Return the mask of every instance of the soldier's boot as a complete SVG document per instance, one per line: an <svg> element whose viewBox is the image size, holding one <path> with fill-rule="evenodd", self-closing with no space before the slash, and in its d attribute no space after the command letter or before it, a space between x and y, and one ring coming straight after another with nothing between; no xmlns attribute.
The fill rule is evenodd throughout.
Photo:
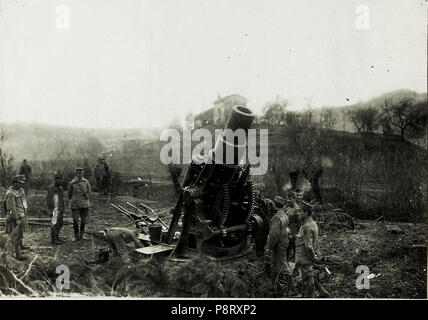
<svg viewBox="0 0 428 320"><path fill-rule="evenodd" d="M298 295L298 293L294 283L294 280L292 275L286 275L287 283L287 297L293 297Z"/></svg>
<svg viewBox="0 0 428 320"><path fill-rule="evenodd" d="M55 245L58 245L62 243L58 240L58 237L56 233L56 230L53 228L51 228L51 243Z"/></svg>
<svg viewBox="0 0 428 320"><path fill-rule="evenodd" d="M86 223L82 222L81 223L80 227L79 240L87 240L84 236L85 224Z"/></svg>
<svg viewBox="0 0 428 320"><path fill-rule="evenodd" d="M21 261L25 260L28 258L26 257L25 256L21 254L20 246L19 242L15 247L15 259Z"/></svg>
<svg viewBox="0 0 428 320"><path fill-rule="evenodd" d="M330 296L329 292L325 289L319 281L319 280L315 278L314 281L315 286L318 292L320 298L329 298Z"/></svg>
<svg viewBox="0 0 428 320"><path fill-rule="evenodd" d="M32 247L26 246L23 244L23 239L21 238L19 242L20 249L23 250L28 250Z"/></svg>
<svg viewBox="0 0 428 320"><path fill-rule="evenodd" d="M307 281L306 284L306 291L304 296L307 298L314 298L315 288L315 286L313 282Z"/></svg>
<svg viewBox="0 0 428 320"><path fill-rule="evenodd" d="M73 241L78 241L79 239L79 226L77 221L75 220L73 220L74 237L74 239Z"/></svg>

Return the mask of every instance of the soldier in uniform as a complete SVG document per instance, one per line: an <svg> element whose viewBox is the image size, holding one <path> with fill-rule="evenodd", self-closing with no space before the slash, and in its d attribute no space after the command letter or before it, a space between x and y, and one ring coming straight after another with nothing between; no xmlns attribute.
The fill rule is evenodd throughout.
<svg viewBox="0 0 428 320"><path fill-rule="evenodd" d="M287 282L287 289L290 293L295 291L293 279L291 275L291 271L287 259L287 250L289 243L288 232L289 234L289 223L288 218L283 208L285 201L282 197L276 196L274 199L275 206L279 209L270 221L270 228L265 253L265 271L270 275L273 264L274 278L277 279L284 278Z"/></svg>
<svg viewBox="0 0 428 320"><path fill-rule="evenodd" d="M304 289L303 296L313 298L315 294L315 287L318 289L320 297L327 297L330 295L315 278L314 273L314 265L320 262L320 259L316 257L315 253L318 235L318 227L311 215L311 204L301 201L302 210L298 210L299 219L301 220L302 224L296 236L296 254L295 259L296 265L296 269L301 271L302 282Z"/></svg>
<svg viewBox="0 0 428 320"><path fill-rule="evenodd" d="M56 171L54 178L54 183L48 187L47 198L47 205L48 209L52 212L51 240L52 244L59 245L63 242L59 237L60 231L63 225L64 203L62 181L63 183L63 177L60 171Z"/></svg>
<svg viewBox="0 0 428 320"><path fill-rule="evenodd" d="M104 234L107 240L110 244L114 252L119 255L122 256L127 254L128 250L127 244L133 243L136 249L142 247L138 236L140 232L138 229L134 230L131 230L127 228L119 227L112 227L112 228L104 230Z"/></svg>
<svg viewBox="0 0 428 320"><path fill-rule="evenodd" d="M169 163L168 165L168 169L175 188L176 192L179 193L181 189L181 184L180 186L179 178L181 174L182 170L182 168L181 166L177 164Z"/></svg>
<svg viewBox="0 0 428 320"><path fill-rule="evenodd" d="M295 245L295 238L297 233L298 233L300 226L298 214L298 211L301 210L298 204L297 203L295 198L291 197L290 197L288 198L287 199L287 207L286 212L289 222L289 229L290 231L288 235L289 237L289 245L287 249L287 254L288 260L293 259L295 258L295 254L296 250Z"/></svg>
<svg viewBox="0 0 428 320"><path fill-rule="evenodd" d="M70 208L72 213L73 221L73 226L75 238L74 241L82 240L84 233L86 221L90 206L90 201L89 197L91 192L91 189L89 181L83 177L83 167L77 167L75 171L76 175L70 182L68 186L68 197L70 201ZM79 217L80 219L80 229L79 226Z"/></svg>
<svg viewBox="0 0 428 320"><path fill-rule="evenodd" d="M26 228L26 208L27 208L25 196L23 189L25 182L25 175L17 175L12 180L12 186L7 190L5 199L6 225L6 233L10 236L8 244L9 250L18 260L24 260L27 258L21 254L21 249L25 249L22 243L23 235Z"/></svg>
<svg viewBox="0 0 428 320"><path fill-rule="evenodd" d="M25 185L23 187L26 193L27 193L29 188L29 184L31 183L32 170L30 166L27 164L27 160L25 159L23 159L23 161L20 167L19 173L20 175L24 175L26 180L25 183Z"/></svg>
<svg viewBox="0 0 428 320"><path fill-rule="evenodd" d="M99 193L108 194L109 185L110 173L109 168L106 162L104 157L100 157L98 158L98 162L96 165L94 169L94 175L96 179L97 186L97 190Z"/></svg>

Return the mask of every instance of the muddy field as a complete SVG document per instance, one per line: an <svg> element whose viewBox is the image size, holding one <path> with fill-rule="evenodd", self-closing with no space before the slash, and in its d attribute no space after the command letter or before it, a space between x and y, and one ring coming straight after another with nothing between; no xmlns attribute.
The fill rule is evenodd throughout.
<svg viewBox="0 0 428 320"><path fill-rule="evenodd" d="M50 227L43 225L30 225L23 242L32 249L23 252L29 257L25 262L18 262L3 255L0 264L0 290L2 295L49 296L67 295L71 296L187 297L284 297L285 293L280 286L272 284L262 271L262 261L251 254L240 260L221 264L203 257L184 263L172 262L163 257L145 257L134 255L131 262L125 263L117 256L104 263L97 263L99 249L107 248L107 244L100 238L87 234L87 240L72 243L73 235L70 212L65 215L66 223L60 235L68 241L61 245L50 245ZM427 272L426 224L395 223L357 220L354 230L329 230L321 227L319 242L320 251L326 259L326 266L331 274L324 272L323 284L334 298L426 298ZM137 203L141 201L160 212L172 208L176 197L170 187L164 188L142 194L137 198L131 195L110 198L95 193L92 197L92 208L89 215L87 231L94 232L113 226L134 227L134 223L127 217L109 205L109 201L116 204ZM44 191L31 191L29 198L32 203L30 217L47 216L43 209ZM58 275L55 269L60 265L66 265L70 271L70 289L61 292L54 286ZM359 275L355 270L360 264L369 267L370 288L357 290L356 281ZM168 221L168 213L161 216Z"/></svg>

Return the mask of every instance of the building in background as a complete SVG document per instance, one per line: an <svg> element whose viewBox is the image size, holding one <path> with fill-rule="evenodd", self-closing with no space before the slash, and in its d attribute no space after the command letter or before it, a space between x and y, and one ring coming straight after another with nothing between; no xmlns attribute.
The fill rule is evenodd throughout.
<svg viewBox="0 0 428 320"><path fill-rule="evenodd" d="M213 103L215 106L194 117L195 121L195 126L196 128L213 125L221 127L225 124L230 114L232 109L235 105L239 105L246 106L248 101L246 98L238 94L234 94L223 97L219 96Z"/></svg>

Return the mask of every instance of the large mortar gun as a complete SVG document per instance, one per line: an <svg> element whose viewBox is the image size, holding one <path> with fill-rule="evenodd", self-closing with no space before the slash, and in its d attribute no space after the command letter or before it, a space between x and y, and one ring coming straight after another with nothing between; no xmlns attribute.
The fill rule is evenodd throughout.
<svg viewBox="0 0 428 320"><path fill-rule="evenodd" d="M238 257L251 252L251 236L257 241L263 232L263 220L254 211L256 203L252 182L248 180L249 172L249 164L244 163L247 144L248 131L254 118L254 114L247 108L235 105L224 129L229 129L236 133L239 128L245 132L245 145L238 139L228 139L225 134L219 137L214 148L207 157L197 157L193 159L187 170L181 186L182 191L175 207L172 211L173 215L167 236L167 243L171 243L179 222L180 217L182 217L182 225L180 237L171 257L182 258L189 258L196 254L205 254L221 260ZM231 153L234 161L229 161Z"/></svg>

